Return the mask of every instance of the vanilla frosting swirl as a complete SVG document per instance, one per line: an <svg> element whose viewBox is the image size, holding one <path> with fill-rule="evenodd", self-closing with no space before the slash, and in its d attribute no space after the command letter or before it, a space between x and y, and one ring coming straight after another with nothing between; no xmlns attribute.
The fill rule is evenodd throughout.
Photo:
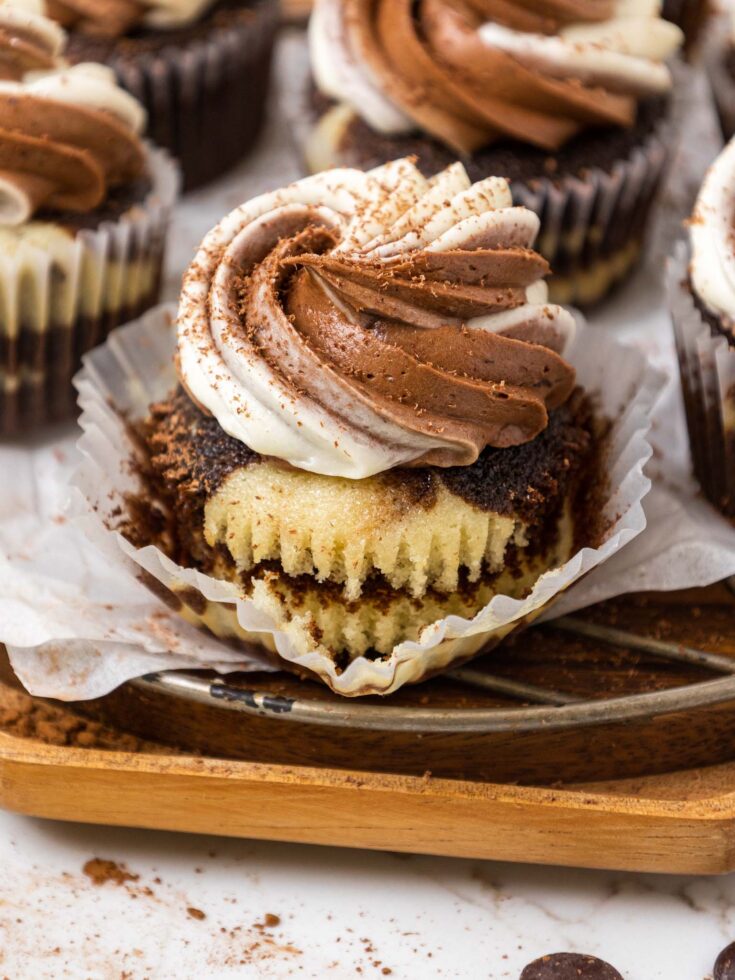
<svg viewBox="0 0 735 980"><path fill-rule="evenodd" d="M710 168L701 187L689 226L691 249L690 278L696 295L708 310L731 321L735 320L735 138L726 147Z"/></svg>
<svg viewBox="0 0 735 980"><path fill-rule="evenodd" d="M185 26L200 19L213 4L215 0L47 0L49 14L65 27L86 33L116 37L121 36L143 25L150 28L169 29Z"/></svg>
<svg viewBox="0 0 735 980"><path fill-rule="evenodd" d="M564 402L574 386L574 371L561 357L575 330L571 314L546 302L546 261L531 249L540 222L532 212L512 205L508 183L493 177L473 185L459 163L427 181L409 160L399 160L367 173L349 169L331 170L252 200L230 214L205 239L184 280L178 316L178 362L180 379L194 401L215 417L224 430L260 454L279 458L298 468L327 475L359 479L402 465L467 465L488 445L503 447L530 441L547 426L548 411Z"/></svg>
<svg viewBox="0 0 735 980"><path fill-rule="evenodd" d="M673 82L665 61L682 44L682 31L661 17L659 0L317 0L310 26L311 60L316 83L324 94L346 103L374 129L390 135L420 129L463 154L503 138L518 139L553 151L587 126L633 124L639 99L667 92Z"/></svg>

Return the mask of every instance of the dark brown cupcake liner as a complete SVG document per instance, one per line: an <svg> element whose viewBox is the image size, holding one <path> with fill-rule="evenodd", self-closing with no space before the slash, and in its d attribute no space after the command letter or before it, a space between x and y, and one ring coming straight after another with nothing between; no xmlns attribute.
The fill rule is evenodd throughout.
<svg viewBox="0 0 735 980"><path fill-rule="evenodd" d="M724 138L728 141L735 133L735 78L731 67L735 62L735 54L732 63L729 58L733 49L730 39L731 29L729 17L721 16L713 19L704 43L704 61Z"/></svg>
<svg viewBox="0 0 735 980"><path fill-rule="evenodd" d="M735 519L735 347L706 320L691 291L688 273L689 251L686 243L680 241L670 261L667 276L667 289L674 330L694 472L707 498L729 518Z"/></svg>
<svg viewBox="0 0 735 980"><path fill-rule="evenodd" d="M72 379L80 364L82 355L105 339L110 330L142 314L159 300L168 221L179 187L178 168L165 151L148 149L152 188L145 200L114 221L106 221L94 230L84 229L75 234L62 228L50 229L48 243L25 241L14 254L0 255L0 437L21 435L40 425L71 418L76 410Z"/></svg>
<svg viewBox="0 0 735 980"><path fill-rule="evenodd" d="M670 121L666 118L646 139L625 158L614 161L608 171L596 166L588 168L584 175L537 179L527 184L517 181L512 184L514 204L525 206L539 215L541 225L536 247L550 263L553 274L549 281L550 294L553 301L588 306L604 298L615 285L626 277L639 258L670 154Z"/></svg>
<svg viewBox="0 0 735 980"><path fill-rule="evenodd" d="M120 83L144 105L149 117L147 133L152 141L170 151L180 162L184 178L184 190L191 190L210 182L230 169L242 159L254 145L264 120L274 41L279 18L277 0L259 0L249 12L251 16L235 23L212 27L210 34L179 47L167 46L154 51L144 50L137 52L131 44L110 57L107 63L115 72Z"/></svg>
<svg viewBox="0 0 735 980"><path fill-rule="evenodd" d="M664 18L674 23L681 28L685 36L685 51L690 52L696 47L706 21L713 5L709 0L663 0L662 14Z"/></svg>

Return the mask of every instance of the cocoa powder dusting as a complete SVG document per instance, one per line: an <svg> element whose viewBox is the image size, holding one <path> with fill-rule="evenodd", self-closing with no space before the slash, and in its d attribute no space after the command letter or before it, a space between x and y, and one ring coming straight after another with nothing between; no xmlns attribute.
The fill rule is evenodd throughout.
<svg viewBox="0 0 735 980"><path fill-rule="evenodd" d="M94 858L87 861L82 868L83 872L95 886L102 886L109 883L120 886L130 882L135 882L139 881L139 875L131 872L123 865L111 860L98 858Z"/></svg>

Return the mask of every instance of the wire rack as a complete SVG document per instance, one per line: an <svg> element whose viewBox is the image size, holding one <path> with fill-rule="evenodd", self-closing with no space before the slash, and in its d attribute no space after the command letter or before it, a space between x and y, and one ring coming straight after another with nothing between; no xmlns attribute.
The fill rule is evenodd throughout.
<svg viewBox="0 0 735 980"><path fill-rule="evenodd" d="M304 724L358 729L404 732L483 733L549 731L645 719L661 715L735 701L735 658L673 643L594 623L576 615L556 619L545 627L616 648L643 653L673 664L694 666L712 672L713 678L666 689L592 700L575 696L560 690L520 682L471 667L460 667L442 675L469 687L504 696L520 703L520 707L435 707L378 705L350 699L335 701L285 696L274 692L187 672L164 672L152 674L135 682L137 686L162 694L215 705L226 710ZM735 577L726 583L735 594Z"/></svg>

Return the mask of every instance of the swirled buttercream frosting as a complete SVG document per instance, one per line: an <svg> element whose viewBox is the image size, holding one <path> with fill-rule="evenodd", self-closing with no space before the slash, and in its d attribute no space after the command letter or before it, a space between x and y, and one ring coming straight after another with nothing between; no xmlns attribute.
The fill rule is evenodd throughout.
<svg viewBox="0 0 735 980"><path fill-rule="evenodd" d="M48 12L67 29L79 30L86 33L110 36L121 36L141 26L164 29L184 26L197 20L213 5L214 0L47 0Z"/></svg>
<svg viewBox="0 0 735 980"><path fill-rule="evenodd" d="M673 83L665 61L682 44L682 31L662 18L657 0L317 0L310 26L311 61L316 83L325 94L347 104L373 128L389 135L420 129L462 155L498 140L512 138L554 151L587 126L632 126L639 99L667 92Z"/></svg>
<svg viewBox="0 0 735 980"><path fill-rule="evenodd" d="M534 213L513 205L507 182L493 177L472 185L459 163L427 181L409 160L398 160L367 173L349 169L331 170L259 197L232 212L205 239L185 277L178 315L178 360L180 379L193 400L217 420L223 430L261 455L279 458L298 468L326 475L360 479L401 465L471 465L486 446L506 447L530 441L546 427L549 411L566 401L574 385L574 371L562 357L575 329L569 312L546 302L546 261L531 249L540 222Z"/></svg>
<svg viewBox="0 0 735 980"><path fill-rule="evenodd" d="M709 169L701 188L689 226L691 249L690 278L696 295L708 310L731 321L735 320L735 140L732 140Z"/></svg>
<svg viewBox="0 0 735 980"><path fill-rule="evenodd" d="M26 72L51 69L55 67L65 42L64 31L43 15L43 6L41 0L5 0L0 6L0 80L20 80Z"/></svg>
<svg viewBox="0 0 735 980"><path fill-rule="evenodd" d="M144 155L140 135L145 125L145 112L137 101L117 85L113 71L101 65L86 63L69 69L61 57L65 39L62 29L35 11L33 3L0 5L0 62L5 80L0 81L0 225L20 225L44 208L74 212L92 211L104 201L110 188L135 180L144 170Z"/></svg>

